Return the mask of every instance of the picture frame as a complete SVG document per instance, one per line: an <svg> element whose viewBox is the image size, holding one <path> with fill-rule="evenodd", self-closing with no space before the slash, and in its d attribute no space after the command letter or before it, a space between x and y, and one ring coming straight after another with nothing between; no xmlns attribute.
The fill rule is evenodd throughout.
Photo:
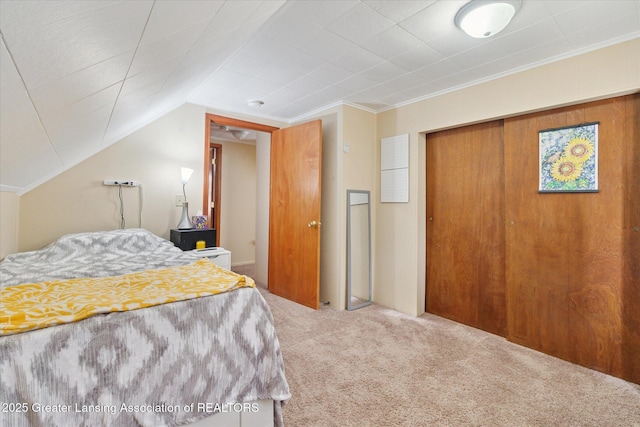
<svg viewBox="0 0 640 427"><path fill-rule="evenodd" d="M599 122L591 122L582 124L539 131L539 193L574 192L598 192L598 128Z"/></svg>

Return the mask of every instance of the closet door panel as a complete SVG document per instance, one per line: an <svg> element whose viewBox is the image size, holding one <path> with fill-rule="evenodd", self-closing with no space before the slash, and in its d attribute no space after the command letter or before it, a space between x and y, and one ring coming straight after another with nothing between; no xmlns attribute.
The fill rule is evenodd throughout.
<svg viewBox="0 0 640 427"><path fill-rule="evenodd" d="M624 303L622 310L623 327L622 342L622 377L640 385L640 328L640 94L625 98L625 138L628 142L625 146L623 167L624 179L623 250L624 258L622 299Z"/></svg>
<svg viewBox="0 0 640 427"><path fill-rule="evenodd" d="M496 121L427 135L427 255L426 306L428 312L500 335L506 335L506 311L504 277L504 182L502 122Z"/></svg>
<svg viewBox="0 0 640 427"><path fill-rule="evenodd" d="M538 190L539 169L538 150L538 130L564 126L567 120L566 115L549 114L544 128L537 121L522 117L505 120L505 188L507 313L508 338L513 341L561 358L568 358L568 321L569 317L567 293L563 290L569 273L567 265L561 261L566 248L563 239L565 223L564 217L570 214L564 204L558 202L555 194L539 195Z"/></svg>
<svg viewBox="0 0 640 427"><path fill-rule="evenodd" d="M629 168L637 157L637 139L629 128L635 126L627 117L635 111L630 97L610 99L513 118L505 119L505 189L507 313L508 338L513 341L575 363L617 376L629 378L627 354L638 348L637 334L625 343L625 337L631 337L628 325L638 320L637 309L624 313L628 303L638 292L637 277L632 273L626 277L624 267L630 253L625 251L625 236L633 237L631 230L625 231L624 218L638 207L637 195L624 199L632 193L626 190L637 178ZM598 121L598 159L599 191L588 193L538 193L539 165L538 137L541 130L571 126Z"/></svg>

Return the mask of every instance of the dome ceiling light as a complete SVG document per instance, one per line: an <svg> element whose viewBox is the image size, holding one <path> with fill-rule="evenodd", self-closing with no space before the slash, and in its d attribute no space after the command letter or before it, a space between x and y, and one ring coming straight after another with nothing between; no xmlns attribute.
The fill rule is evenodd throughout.
<svg viewBox="0 0 640 427"><path fill-rule="evenodd" d="M230 132L236 139L240 140L244 140L249 134L249 132L244 130L234 130L236 129L230 131Z"/></svg>
<svg viewBox="0 0 640 427"><path fill-rule="evenodd" d="M461 8L456 15L454 22L461 29L470 36L476 38L486 38L495 35L504 29L511 21L522 5L522 0L472 0Z"/></svg>

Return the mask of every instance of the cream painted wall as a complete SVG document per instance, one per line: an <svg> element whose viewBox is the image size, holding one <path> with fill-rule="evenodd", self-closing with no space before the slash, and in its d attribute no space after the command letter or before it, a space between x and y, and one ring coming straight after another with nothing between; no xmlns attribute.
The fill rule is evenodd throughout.
<svg viewBox="0 0 640 427"><path fill-rule="evenodd" d="M345 105L343 111L342 146L340 150L342 157L342 177L339 213L341 226L340 225L341 281L342 308L346 307L347 269L347 250L346 246L347 236L346 222L347 208L346 194L348 189L370 191L372 253L372 266L377 265L374 250L376 244L375 223L376 213L375 208L375 201L379 199L376 177L376 168L379 163L377 159L376 114ZM375 270L373 270L372 279L374 299L378 288L394 285L391 283L381 283L376 280ZM344 152L344 145L350 146L348 152Z"/></svg>
<svg viewBox="0 0 640 427"><path fill-rule="evenodd" d="M220 141L213 141L222 145L222 178L221 182L220 245L231 252L232 265L250 264L255 262L256 218L256 145L243 143Z"/></svg>
<svg viewBox="0 0 640 427"><path fill-rule="evenodd" d="M202 209L204 130L205 112L223 113L190 104L185 104L150 124L25 194L20 197L17 250L22 251L40 248L66 233L115 229L120 228L119 204L117 187L103 186L104 179L128 179L141 181L144 196L142 226L160 236L168 239L170 229L175 228L180 218L181 208L175 206L175 196L182 193L180 167L194 168L194 173L186 187L190 215ZM139 227L138 213L140 204L139 188L123 188L126 228ZM283 126L278 122L268 122L244 116L236 118L263 123L274 126Z"/></svg>
<svg viewBox="0 0 640 427"><path fill-rule="evenodd" d="M378 114L377 122L378 139L405 133L410 134L410 202L406 204L376 204L376 259L385 261L376 263L376 302L412 315L424 313L425 301L426 228L426 157L424 133L484 121L636 92L640 90L640 38L630 41L532 69L440 96ZM376 183L381 178L376 170Z"/></svg>
<svg viewBox="0 0 640 427"><path fill-rule="evenodd" d="M118 187L102 185L105 179L139 180L142 184L143 202L142 226L160 236L168 238L170 229L176 227L180 218L181 208L175 206L175 196L182 193L180 167L188 167L195 170L186 187L190 215L202 208L203 157L204 131L204 108L191 105L184 105L25 194L21 198L19 240L19 251L40 248L66 233L115 229L120 228ZM126 228L139 227L140 188L122 188Z"/></svg>
<svg viewBox="0 0 640 427"><path fill-rule="evenodd" d="M17 229L20 199L16 192L0 191L0 259L3 259L6 255L17 252L17 236Z"/></svg>
<svg viewBox="0 0 640 427"><path fill-rule="evenodd" d="M344 308L343 278L340 261L340 226L341 222L339 216L339 184L341 180L341 171L339 167L341 159L339 148L339 131L342 121L341 114L334 110L320 117L322 121L322 174L321 183L322 187L321 214L321 221L320 290L320 303L328 303L331 308L340 310Z"/></svg>

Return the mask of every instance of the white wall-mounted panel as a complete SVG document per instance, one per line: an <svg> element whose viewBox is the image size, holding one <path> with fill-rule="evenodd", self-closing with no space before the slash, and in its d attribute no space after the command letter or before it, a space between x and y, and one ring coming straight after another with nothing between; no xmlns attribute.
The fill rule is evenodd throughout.
<svg viewBox="0 0 640 427"><path fill-rule="evenodd" d="M409 135L406 134L381 139L381 170L397 169L402 168L409 168Z"/></svg>
<svg viewBox="0 0 640 427"><path fill-rule="evenodd" d="M407 167L402 169L397 169L381 171L381 203L409 203L409 171Z"/></svg>
<svg viewBox="0 0 640 427"><path fill-rule="evenodd" d="M394 136L381 139L381 149L380 153L381 163L381 203L409 203L409 135L406 134Z"/></svg>

